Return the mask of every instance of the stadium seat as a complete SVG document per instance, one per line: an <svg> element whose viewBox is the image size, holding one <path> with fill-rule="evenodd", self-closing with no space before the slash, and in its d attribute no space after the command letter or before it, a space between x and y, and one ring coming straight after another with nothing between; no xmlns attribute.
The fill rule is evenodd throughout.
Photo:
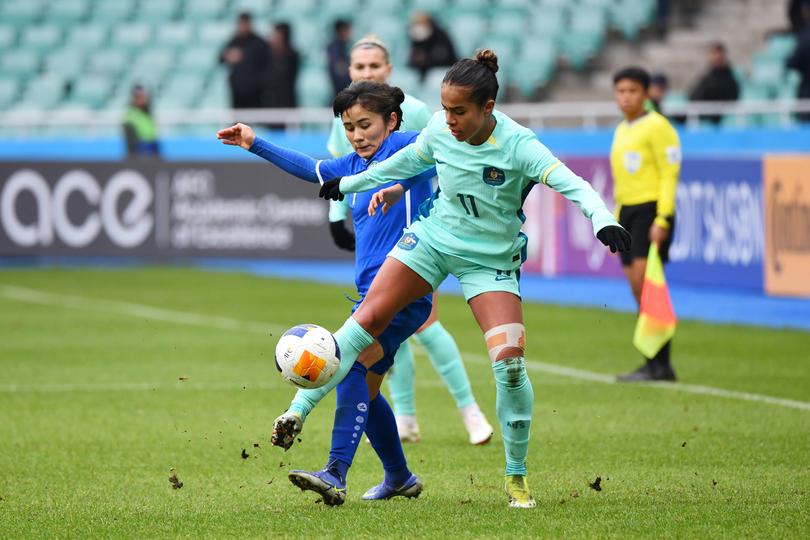
<svg viewBox="0 0 810 540"><path fill-rule="evenodd" d="M785 67L783 62L760 58L755 61L751 73L750 82L758 86L766 87L775 91L777 87L781 84L785 71Z"/></svg>
<svg viewBox="0 0 810 540"><path fill-rule="evenodd" d="M528 30L527 23L527 19L523 16L516 14L506 14L494 18L491 24L489 36L495 37L501 39L508 39L517 45L524 37Z"/></svg>
<svg viewBox="0 0 810 540"><path fill-rule="evenodd" d="M482 37L488 34L488 20L483 16L469 13L458 15L449 20L448 29L458 56L471 56Z"/></svg>
<svg viewBox="0 0 810 540"><path fill-rule="evenodd" d="M198 38L200 43L209 46L214 46L221 48L234 35L235 29L233 22L218 21L220 22L210 22L202 24L198 30Z"/></svg>
<svg viewBox="0 0 810 540"><path fill-rule="evenodd" d="M45 12L45 19L48 23L66 26L72 25L84 19L89 12L90 0L60 0L58 1L53 1L49 3Z"/></svg>
<svg viewBox="0 0 810 540"><path fill-rule="evenodd" d="M5 50L9 49L13 47L16 41L17 37L17 32L14 26L4 24L0 26L0 50Z"/></svg>
<svg viewBox="0 0 810 540"><path fill-rule="evenodd" d="M466 13L477 12L482 13L489 10L492 6L491 0L455 0L453 3L453 9L458 12L462 12Z"/></svg>
<svg viewBox="0 0 810 540"><path fill-rule="evenodd" d="M231 104L231 98L227 80L227 73L223 70L219 70L209 81L207 85L201 93L196 106L202 109L213 109L230 108Z"/></svg>
<svg viewBox="0 0 810 540"><path fill-rule="evenodd" d="M178 12L179 8L179 0L142 0L136 12L136 20L149 23L164 23L172 20Z"/></svg>
<svg viewBox="0 0 810 540"><path fill-rule="evenodd" d="M365 5L365 12L374 13L381 15L396 15L402 13L404 9L404 0L366 0Z"/></svg>
<svg viewBox="0 0 810 540"><path fill-rule="evenodd" d="M440 67L431 69L428 71L423 82L420 99L426 102L434 110L438 109L440 102L440 95L441 85L448 68Z"/></svg>
<svg viewBox="0 0 810 540"><path fill-rule="evenodd" d="M23 96L24 100L37 108L50 109L60 102L64 96L66 87L65 81L61 76L55 75L41 75L30 80L25 89Z"/></svg>
<svg viewBox="0 0 810 540"><path fill-rule="evenodd" d="M114 28L112 39L112 44L118 47L130 50L140 49L149 44L152 36L152 28L150 25L142 24L133 24L121 25Z"/></svg>
<svg viewBox="0 0 810 540"><path fill-rule="evenodd" d="M183 47L192 47L195 41L194 36L194 29L190 22L172 22L163 24L158 27L155 43L160 45L178 48Z"/></svg>
<svg viewBox="0 0 810 540"><path fill-rule="evenodd" d="M227 4L227 0L188 0L180 7L180 19L186 21L195 23L202 21L218 19L224 15L225 8Z"/></svg>
<svg viewBox="0 0 810 540"><path fill-rule="evenodd" d="M292 27L291 34L294 47L305 57L316 56L324 57L325 53L325 48L327 43L327 39L331 38L331 31L323 28L321 24L314 23L308 24L298 24Z"/></svg>
<svg viewBox="0 0 810 540"><path fill-rule="evenodd" d="M37 21L40 17L43 11L43 3L39 0L26 0L22 1L6 1L0 5L0 21L7 24L11 24L19 28L25 25L31 24Z"/></svg>
<svg viewBox="0 0 810 540"><path fill-rule="evenodd" d="M331 0L321 4L321 18L331 27L336 19L352 20L362 8L360 0Z"/></svg>
<svg viewBox="0 0 810 540"><path fill-rule="evenodd" d="M83 73L87 70L86 57L85 53L82 49L68 48L64 47L49 54L45 58L44 73L58 75L68 79L71 79Z"/></svg>
<svg viewBox="0 0 810 540"><path fill-rule="evenodd" d="M298 99L298 105L301 107L321 107L328 106L333 97L333 91L332 86L327 74L322 70L316 69L303 71L298 78L296 91Z"/></svg>
<svg viewBox="0 0 810 540"><path fill-rule="evenodd" d="M234 0L232 7L232 11L234 16L242 12L248 12L257 17L262 17L273 13L273 9L272 2L268 0Z"/></svg>
<svg viewBox="0 0 810 540"><path fill-rule="evenodd" d="M65 48L87 50L99 50L106 42L108 33L106 27L98 23L89 23L71 27L68 31L67 37L65 43Z"/></svg>
<svg viewBox="0 0 810 540"><path fill-rule="evenodd" d="M175 65L176 55L173 49L160 46L154 46L140 52L136 57L135 61L132 66L130 73L134 78L148 80L154 82L160 82L169 70Z"/></svg>
<svg viewBox="0 0 810 540"><path fill-rule="evenodd" d="M544 9L538 9L531 12L528 17L529 21L529 26L528 35L532 36L552 38L559 45L560 39L567 26L565 10L555 6Z"/></svg>
<svg viewBox="0 0 810 540"><path fill-rule="evenodd" d="M45 53L55 48L62 38L62 33L59 27L52 25L34 25L26 28L22 33L20 43L20 47Z"/></svg>
<svg viewBox="0 0 810 540"><path fill-rule="evenodd" d="M412 0L410 6L410 10L412 13L418 11L428 13L435 16L445 11L449 4L447 0Z"/></svg>
<svg viewBox="0 0 810 540"><path fill-rule="evenodd" d="M107 1L96 3L91 11L91 20L106 25L108 28L127 20L131 17L136 4L135 0L116 0L111 2Z"/></svg>
<svg viewBox="0 0 810 540"><path fill-rule="evenodd" d="M101 108L106 102L111 93L113 86L113 79L100 75L90 75L80 78L75 81L67 103L75 105L83 105L93 109Z"/></svg>
<svg viewBox="0 0 810 540"><path fill-rule="evenodd" d="M39 71L40 63L40 57L39 53L33 50L16 48L3 52L0 61L0 71L5 75L12 75L25 77L29 77L33 74Z"/></svg>
<svg viewBox="0 0 810 540"><path fill-rule="evenodd" d="M108 48L89 54L89 73L98 75L117 76L121 75L129 65L130 59L130 55L127 50L112 48Z"/></svg>
<svg viewBox="0 0 810 540"><path fill-rule="evenodd" d="M417 71L402 65L404 66L396 66L393 70L389 79L389 83L402 89L404 93L409 93L417 91L421 84L420 76Z"/></svg>
<svg viewBox="0 0 810 540"><path fill-rule="evenodd" d="M16 100L19 93L20 85L19 81L15 78L8 78L4 77L0 79L0 109L6 109Z"/></svg>
<svg viewBox="0 0 810 540"><path fill-rule="evenodd" d="M218 59L220 51L220 46L207 46L191 47L181 50L180 55L175 67L175 71L199 74L208 74L212 69L218 65Z"/></svg>

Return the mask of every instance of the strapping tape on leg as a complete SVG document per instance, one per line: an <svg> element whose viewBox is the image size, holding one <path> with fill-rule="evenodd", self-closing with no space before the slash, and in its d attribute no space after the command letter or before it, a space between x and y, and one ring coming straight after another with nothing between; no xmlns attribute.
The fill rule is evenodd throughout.
<svg viewBox="0 0 810 540"><path fill-rule="evenodd" d="M509 323L494 327L485 333L485 339L489 355L492 362L497 361L499 353L507 348L519 348L522 352L525 347L525 328L523 324L519 323Z"/></svg>

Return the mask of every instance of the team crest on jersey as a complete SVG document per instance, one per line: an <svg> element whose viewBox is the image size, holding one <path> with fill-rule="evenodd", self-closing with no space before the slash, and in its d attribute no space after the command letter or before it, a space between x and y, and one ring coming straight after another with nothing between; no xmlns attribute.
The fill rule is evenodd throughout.
<svg viewBox="0 0 810 540"><path fill-rule="evenodd" d="M397 246L404 250L411 250L415 248L419 241L419 238L415 234L411 233L405 233L398 242Z"/></svg>
<svg viewBox="0 0 810 540"><path fill-rule="evenodd" d="M483 171L483 179L486 184L492 186L498 186L503 185L506 179L504 171L494 167L486 167Z"/></svg>

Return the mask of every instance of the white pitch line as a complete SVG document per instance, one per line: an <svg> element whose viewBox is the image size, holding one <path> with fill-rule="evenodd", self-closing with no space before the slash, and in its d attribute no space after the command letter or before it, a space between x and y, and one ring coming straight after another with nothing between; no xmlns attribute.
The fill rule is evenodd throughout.
<svg viewBox="0 0 810 540"><path fill-rule="evenodd" d="M245 331L262 334L273 333L282 333L285 329L277 325L253 321L240 320L226 317L205 315L132 303L57 294L4 284L0 290L0 295L6 298L23 302L60 307L97 311L141 318L149 318L167 322L236 331ZM654 389L662 389L701 395L705 395L737 400L761 403L802 410L810 411L810 402L806 402L746 392L734 391L699 385L675 383L656 383L644 384L634 383L633 386ZM527 359L526 366L532 370L570 378L605 384L616 384L615 378L610 375ZM478 354L464 352L464 358L473 360L479 363L490 363L490 359ZM15 391L7 389L18 385L0 385L0 391ZM182 385L175 385L170 388L182 388ZM150 389L155 386L144 383ZM123 390L129 389L124 382ZM35 386L24 386L32 390ZM260 387L253 383L250 387Z"/></svg>

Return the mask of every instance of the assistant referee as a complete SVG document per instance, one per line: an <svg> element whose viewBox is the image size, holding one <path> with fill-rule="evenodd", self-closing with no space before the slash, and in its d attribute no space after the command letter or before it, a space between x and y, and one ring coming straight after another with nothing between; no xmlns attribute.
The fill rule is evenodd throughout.
<svg viewBox="0 0 810 540"><path fill-rule="evenodd" d="M614 133L610 156L618 221L632 236L631 251L620 253L622 265L637 303L640 301L649 248L653 241L657 244L662 261L666 263L675 224L675 196L681 161L681 147L677 132L663 115L645 108L650 82L650 74L642 68L628 67L616 73L613 78L615 99L624 117ZM617 376L619 381L674 381L676 377L670 362L671 340L656 355L635 371Z"/></svg>

